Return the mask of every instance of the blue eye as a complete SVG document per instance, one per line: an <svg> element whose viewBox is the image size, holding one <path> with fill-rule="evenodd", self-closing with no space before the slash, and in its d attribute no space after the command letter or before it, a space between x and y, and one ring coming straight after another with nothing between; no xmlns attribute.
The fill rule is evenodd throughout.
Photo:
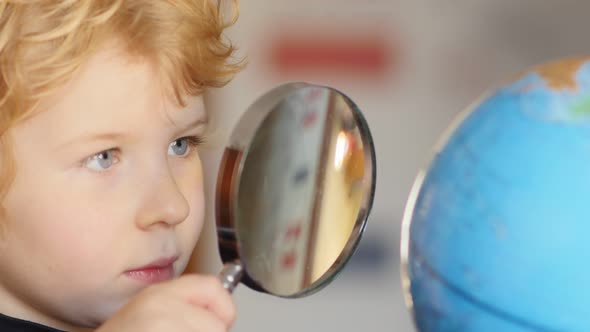
<svg viewBox="0 0 590 332"><path fill-rule="evenodd" d="M86 160L84 164L87 168L100 172L108 170L111 166L117 162L113 150L105 150L90 157Z"/></svg>
<svg viewBox="0 0 590 332"><path fill-rule="evenodd" d="M203 140L199 137L195 136L189 136L180 138L171 143L169 147L168 153L171 155L183 157L189 155L193 148L201 144L202 144Z"/></svg>

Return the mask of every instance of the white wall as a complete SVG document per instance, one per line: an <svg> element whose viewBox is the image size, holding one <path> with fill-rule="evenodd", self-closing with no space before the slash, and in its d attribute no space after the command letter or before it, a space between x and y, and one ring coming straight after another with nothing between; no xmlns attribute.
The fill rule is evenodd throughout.
<svg viewBox="0 0 590 332"><path fill-rule="evenodd" d="M428 158L430 148L455 114L476 98L490 86L535 63L563 56L590 52L590 40L585 36L590 24L587 18L590 2L585 0L539 1L535 0L243 0L240 21L230 32L231 38L250 59L250 65L233 83L215 94L213 106L218 127L222 131L232 128L238 116L260 94L283 81L283 78L269 74L264 54L269 35L285 24L306 27L326 23L344 34L357 29L385 33L387 42L399 50L399 62L384 79L358 81L347 75L308 76L308 81L332 85L350 95L362 108L372 129L377 149L378 167L378 181L374 208L363 244L368 249L330 286L316 295L300 300L277 299L253 292L242 286L235 293L239 317L234 331L412 331L410 319L403 305L399 279L398 258L399 226L405 201L415 175ZM221 151L207 152L203 160L208 171L215 173ZM373 246L386 250L385 260L371 259ZM212 194L215 176L208 176L208 189ZM216 252L209 252L210 259L214 261Z"/></svg>

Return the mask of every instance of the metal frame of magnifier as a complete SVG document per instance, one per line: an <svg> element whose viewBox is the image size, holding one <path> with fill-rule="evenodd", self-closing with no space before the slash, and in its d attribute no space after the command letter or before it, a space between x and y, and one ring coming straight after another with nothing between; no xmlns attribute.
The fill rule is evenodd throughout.
<svg viewBox="0 0 590 332"><path fill-rule="evenodd" d="M272 90L267 98L260 99L250 106L243 117L235 128L223 155L218 175L216 193L216 219L219 252L224 263L240 261L240 245L236 235L235 214L237 206L237 189L240 182L243 165L251 142L259 126L270 112L285 98L299 88L314 87L326 88L343 97L353 113L360 133L363 149L365 164L365 169L370 173L363 178L370 181L371 188L363 199L351 236L356 240L347 242L341 254L335 261L322 278L314 282L312 286L303 291L291 296L281 296L289 298L294 298L306 296L318 291L327 285L342 269L352 255L350 253L356 249L364 231L373 201L375 192L376 168L375 150L373 140L367 123L358 107L348 96L333 88L298 82L282 85ZM225 273L239 275L242 283L250 288L263 293L269 293L264 288L242 271L229 271Z"/></svg>

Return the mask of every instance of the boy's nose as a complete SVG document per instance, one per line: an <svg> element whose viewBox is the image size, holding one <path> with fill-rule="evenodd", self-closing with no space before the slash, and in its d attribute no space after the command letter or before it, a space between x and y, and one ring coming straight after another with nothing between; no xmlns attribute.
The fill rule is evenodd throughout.
<svg viewBox="0 0 590 332"><path fill-rule="evenodd" d="M137 216L137 223L139 228L146 229L157 225L169 227L172 227L182 222L188 217L190 210L188 202L179 188L173 176L168 172L165 174L160 174L156 177L148 180L151 184L143 193L145 195Z"/></svg>

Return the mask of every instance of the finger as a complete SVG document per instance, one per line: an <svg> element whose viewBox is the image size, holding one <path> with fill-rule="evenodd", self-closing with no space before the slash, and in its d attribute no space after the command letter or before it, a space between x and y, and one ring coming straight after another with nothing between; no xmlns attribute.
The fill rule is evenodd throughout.
<svg viewBox="0 0 590 332"><path fill-rule="evenodd" d="M209 309L200 306L196 306L188 302L175 300L177 301L166 301L162 307L162 317L158 325L161 331L214 332L227 332L230 326Z"/></svg>
<svg viewBox="0 0 590 332"><path fill-rule="evenodd" d="M218 316L207 309L197 306L190 304L185 305L190 306L189 310L184 314L182 318L188 329L187 331L204 332L227 332L230 328L230 326Z"/></svg>
<svg viewBox="0 0 590 332"><path fill-rule="evenodd" d="M227 327L231 327L235 320L235 305L230 293L223 287L221 282L214 276L207 276L192 274L184 275L170 283L171 289L177 296L194 305L208 309L223 321Z"/></svg>

